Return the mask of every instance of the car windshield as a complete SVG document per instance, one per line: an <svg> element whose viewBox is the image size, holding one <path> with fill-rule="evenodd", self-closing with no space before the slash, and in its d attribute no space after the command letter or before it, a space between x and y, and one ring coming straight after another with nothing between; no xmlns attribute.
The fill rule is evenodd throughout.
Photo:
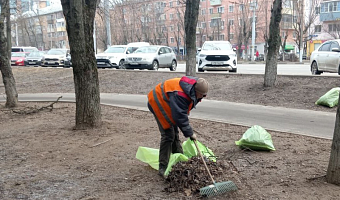
<svg viewBox="0 0 340 200"><path fill-rule="evenodd" d="M228 43L208 43L204 44L204 45L202 49L205 50L232 50L232 46Z"/></svg>
<svg viewBox="0 0 340 200"><path fill-rule="evenodd" d="M24 51L28 52L32 52L37 50L35 49L24 49Z"/></svg>
<svg viewBox="0 0 340 200"><path fill-rule="evenodd" d="M137 53L135 54L140 53L156 53L158 49L158 47L154 47L148 46L146 47L141 47L137 49L134 53Z"/></svg>
<svg viewBox="0 0 340 200"><path fill-rule="evenodd" d="M27 56L32 57L39 57L43 55L43 53L41 52L36 51L32 52Z"/></svg>
<svg viewBox="0 0 340 200"><path fill-rule="evenodd" d="M56 49L52 49L48 51L47 54L48 55L65 55L67 50L60 50Z"/></svg>
<svg viewBox="0 0 340 200"><path fill-rule="evenodd" d="M104 52L107 53L124 53L126 48L127 47L110 47Z"/></svg>
<svg viewBox="0 0 340 200"><path fill-rule="evenodd" d="M12 52L11 56L14 57L25 57L27 54L28 53L22 52Z"/></svg>

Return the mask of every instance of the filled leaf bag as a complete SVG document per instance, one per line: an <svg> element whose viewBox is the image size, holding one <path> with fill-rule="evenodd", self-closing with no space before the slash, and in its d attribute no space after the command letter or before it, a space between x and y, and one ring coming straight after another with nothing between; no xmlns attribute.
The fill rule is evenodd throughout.
<svg viewBox="0 0 340 200"><path fill-rule="evenodd" d="M260 126L256 125L254 125L245 132L240 140L236 141L234 143L242 148L248 148L254 150L275 150L272 140L271 136L265 129Z"/></svg>
<svg viewBox="0 0 340 200"><path fill-rule="evenodd" d="M335 87L337 88L333 88L330 90L325 94L318 99L315 103L317 105L321 105L331 107L331 108L337 105L338 105L339 97L340 87Z"/></svg>

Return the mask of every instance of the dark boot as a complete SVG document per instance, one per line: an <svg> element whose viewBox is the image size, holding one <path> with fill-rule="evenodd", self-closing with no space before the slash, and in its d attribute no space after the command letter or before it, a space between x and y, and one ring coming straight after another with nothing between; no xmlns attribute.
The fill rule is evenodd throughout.
<svg viewBox="0 0 340 200"><path fill-rule="evenodd" d="M159 175L164 178L165 178L165 173L167 166L165 166L161 164L159 164L159 166L158 175Z"/></svg>

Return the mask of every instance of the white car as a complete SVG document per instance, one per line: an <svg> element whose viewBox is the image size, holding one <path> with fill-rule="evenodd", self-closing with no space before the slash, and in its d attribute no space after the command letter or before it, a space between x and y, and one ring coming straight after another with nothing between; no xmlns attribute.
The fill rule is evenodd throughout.
<svg viewBox="0 0 340 200"><path fill-rule="evenodd" d="M125 68L128 69L139 69L158 70L158 68L168 68L172 71L175 71L177 67L177 61L176 56L172 49L170 47L164 46L160 46L153 45L149 46L139 47L134 53L127 55L125 63Z"/></svg>
<svg viewBox="0 0 340 200"><path fill-rule="evenodd" d="M149 46L150 44L146 42L138 42L134 43L130 43L127 45L114 45L110 47L104 52L96 55L97 65L98 68L110 68L125 69L124 64L126 57L127 54L132 53L139 47L144 46Z"/></svg>
<svg viewBox="0 0 340 200"><path fill-rule="evenodd" d="M312 52L310 59L311 73L314 75L319 75L324 72L332 72L340 74L340 39L335 39L337 40L330 40L323 43L319 48Z"/></svg>
<svg viewBox="0 0 340 200"><path fill-rule="evenodd" d="M203 72L206 70L226 70L230 72L237 72L237 55L230 42L226 41L205 41L201 49L198 49L197 59L198 69L199 72Z"/></svg>
<svg viewBox="0 0 340 200"><path fill-rule="evenodd" d="M44 67L50 67L48 66L55 67L70 67L71 65L70 49L61 49L55 48L57 49L51 49L42 57L41 62L41 66Z"/></svg>

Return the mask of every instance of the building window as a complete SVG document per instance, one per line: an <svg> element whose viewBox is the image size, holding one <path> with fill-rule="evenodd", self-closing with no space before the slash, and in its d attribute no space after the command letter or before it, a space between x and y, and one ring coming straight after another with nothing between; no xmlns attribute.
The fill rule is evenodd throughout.
<svg viewBox="0 0 340 200"><path fill-rule="evenodd" d="M205 42L206 40L206 35L203 35L202 37L202 41Z"/></svg>
<svg viewBox="0 0 340 200"><path fill-rule="evenodd" d="M174 38L172 36L170 39L170 43L174 43Z"/></svg>
<svg viewBox="0 0 340 200"><path fill-rule="evenodd" d="M218 7L218 11L217 9L218 13L224 13L224 7Z"/></svg>
<svg viewBox="0 0 340 200"><path fill-rule="evenodd" d="M219 35L219 40L224 40L224 35Z"/></svg>
<svg viewBox="0 0 340 200"><path fill-rule="evenodd" d="M315 25L315 32L321 32L321 25Z"/></svg>
<svg viewBox="0 0 340 200"><path fill-rule="evenodd" d="M234 7L235 6L231 5L229 7L229 12L232 13L234 9Z"/></svg>
<svg viewBox="0 0 340 200"><path fill-rule="evenodd" d="M315 6L315 11L316 15L319 15L320 13L320 6L316 7Z"/></svg>
<svg viewBox="0 0 340 200"><path fill-rule="evenodd" d="M328 27L328 31L331 32L335 32L339 30L340 30L339 26L340 28L340 24L329 24Z"/></svg>
<svg viewBox="0 0 340 200"><path fill-rule="evenodd" d="M173 2L169 2L169 7L172 8L173 6Z"/></svg>
<svg viewBox="0 0 340 200"><path fill-rule="evenodd" d="M178 43L181 44L181 37L178 37Z"/></svg>
<svg viewBox="0 0 340 200"><path fill-rule="evenodd" d="M170 31L174 31L174 26L170 26Z"/></svg>
<svg viewBox="0 0 340 200"><path fill-rule="evenodd" d="M234 38L234 34L232 33L230 33L230 37L229 40L233 40Z"/></svg>
<svg viewBox="0 0 340 200"><path fill-rule="evenodd" d="M229 19L229 24L230 26L234 26L234 19Z"/></svg>
<svg viewBox="0 0 340 200"><path fill-rule="evenodd" d="M177 13L177 18L180 19L181 17L180 13L178 11Z"/></svg>
<svg viewBox="0 0 340 200"><path fill-rule="evenodd" d="M202 22L201 25L202 28L206 28L206 23L204 22Z"/></svg>
<svg viewBox="0 0 340 200"><path fill-rule="evenodd" d="M180 1L178 0L177 1L177 5L180 5Z"/></svg>
<svg viewBox="0 0 340 200"><path fill-rule="evenodd" d="M209 14L213 14L213 8L209 8Z"/></svg>
<svg viewBox="0 0 340 200"><path fill-rule="evenodd" d="M172 19L173 21L173 13L170 13L169 17L171 21Z"/></svg>
<svg viewBox="0 0 340 200"><path fill-rule="evenodd" d="M297 32L295 30L293 33L293 37L294 39L297 38Z"/></svg>
<svg viewBox="0 0 340 200"><path fill-rule="evenodd" d="M206 14L206 10L204 9L202 9L201 12L202 15L205 15Z"/></svg>
<svg viewBox="0 0 340 200"><path fill-rule="evenodd" d="M239 10L242 11L244 11L244 4L240 4L239 6Z"/></svg>

